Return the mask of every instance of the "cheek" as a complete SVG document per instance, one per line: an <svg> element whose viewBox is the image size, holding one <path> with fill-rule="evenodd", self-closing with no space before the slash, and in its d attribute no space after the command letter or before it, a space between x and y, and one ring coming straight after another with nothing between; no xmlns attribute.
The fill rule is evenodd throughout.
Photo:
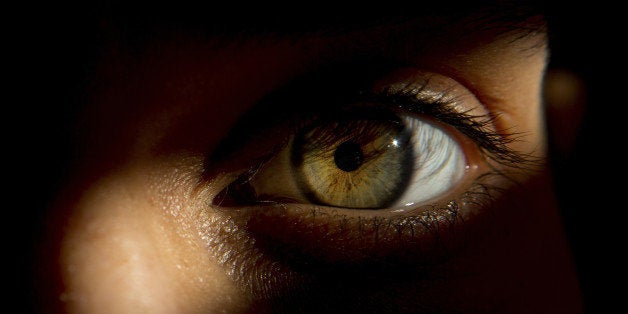
<svg viewBox="0 0 628 314"><path fill-rule="evenodd" d="M571 308L567 311L579 312L577 302L573 302L578 294L577 282L574 273L574 269L561 225L561 220L556 204L548 172L540 172L535 175L528 177L524 186L511 188L507 196L495 203L491 218L486 220L486 224L477 226L477 236L472 251L467 252L465 261L458 261L479 275L471 281L462 283L468 284L465 288L472 289L486 297L497 296L510 302L509 306L520 307L518 311L531 312L535 306L547 309Z"/></svg>
<svg viewBox="0 0 628 314"><path fill-rule="evenodd" d="M202 197L190 197L200 175L198 160L179 155L181 151L203 154L217 142L228 127L246 107L280 79L296 61L289 57L283 58L279 48L264 48L266 53L255 54L263 60L243 53L223 52L227 57L203 51L181 59L192 61L173 64L152 58L144 64L131 66L111 62L117 71L105 72L101 79L112 86L95 92L93 105L84 114L79 142L75 177L65 190L63 200L56 205L57 210L51 214L44 260L59 261L59 265L44 265L52 271L43 275L55 288L45 292L46 302L74 311L135 312L142 308L149 312L209 312L238 310L247 305L217 259L221 256L214 253L205 240L216 234L213 227L201 234L199 230L201 224L220 224L221 220L207 210ZM171 157L170 161L160 160L155 155ZM50 279L58 271L59 278ZM129 73L120 69L131 68Z"/></svg>
<svg viewBox="0 0 628 314"><path fill-rule="evenodd" d="M246 302L239 301L234 287L225 275L223 270L210 258L208 250L200 242L190 214L192 210L180 192L160 190L151 185L145 169L128 169L115 175L106 176L88 187L77 202L70 208L67 226L61 240L60 263L63 288L59 297L65 308L73 312L91 312L95 310L109 312L126 312L141 309L150 312L182 312L230 310Z"/></svg>

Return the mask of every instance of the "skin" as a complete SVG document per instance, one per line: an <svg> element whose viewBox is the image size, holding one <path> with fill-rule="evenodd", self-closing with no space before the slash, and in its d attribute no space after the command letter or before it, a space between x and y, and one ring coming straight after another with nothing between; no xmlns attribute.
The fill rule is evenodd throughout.
<svg viewBox="0 0 628 314"><path fill-rule="evenodd" d="M69 312L118 313L134 312L171 313L274 311L301 309L320 310L320 303L328 302L331 309L352 308L384 311L437 312L528 312L576 313L581 311L577 282L563 233L546 166L542 163L516 173L517 185L502 183L505 191L489 206L475 210L457 234L446 239L455 249L437 262L428 262L429 256L413 257L402 266L408 275L391 274L386 268L363 266L365 259L351 262L365 273L353 273L331 258L304 272L279 256L258 249L253 243L264 236L247 230L233 217L210 202L230 181L226 176L213 176L201 186L206 158L241 115L267 94L294 79L331 61L346 60L365 53L401 59L419 69L451 78L473 93L485 111L496 117L495 128L522 135L509 147L542 160L546 157L545 132L541 102L541 88L547 55L544 32L535 32L522 37L520 32L479 31L467 36L445 36L433 41L430 49L423 50L411 22L394 28L360 30L331 36L307 35L295 41L265 37L228 44L217 40L201 41L193 37L158 39L142 48L141 53L114 49L103 58L95 75L102 84L92 93L90 104L81 116L78 163L51 212L42 260L53 261L43 279L52 283L44 293L46 308ZM333 247L344 240L330 239L322 245ZM461 31L452 26L452 35Z"/></svg>

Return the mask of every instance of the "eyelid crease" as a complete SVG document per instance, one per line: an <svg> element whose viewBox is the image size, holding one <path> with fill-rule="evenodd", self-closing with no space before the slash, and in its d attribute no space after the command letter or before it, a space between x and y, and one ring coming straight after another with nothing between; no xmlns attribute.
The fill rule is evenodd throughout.
<svg viewBox="0 0 628 314"><path fill-rule="evenodd" d="M348 84L346 88L331 84L333 88L328 92L324 84L316 95L303 97L302 92L311 89L312 82L306 80L306 84L287 87L287 94L282 90L261 102L250 111L238 122L208 159L207 163L213 165L205 169L219 169L223 172L238 171L242 174L238 180L247 180L253 177L253 169L258 169L288 144L291 135L324 116L331 116L349 113L358 110L390 110L399 114L409 114L431 118L455 129L475 143L484 157L497 163L515 169L525 169L529 166L534 165L537 161L529 155L514 151L508 145L518 139L519 134L494 129L494 116L487 114L470 114L474 109L460 104L466 101L457 98L455 87L438 85L436 91L431 83L432 75L425 75L419 80L414 77L391 84L385 84L383 88L373 90L374 83ZM218 173L205 171L204 179L209 180Z"/></svg>
<svg viewBox="0 0 628 314"><path fill-rule="evenodd" d="M425 204L406 211L388 211L383 216L381 211L357 210L347 211L342 209L320 205L268 202L221 211L239 221L251 234L262 235L268 243L273 243L288 250L297 250L299 256L324 263L345 264L366 261L384 266L390 262L392 257L400 257L395 264L407 261L418 262L429 262L424 258L439 256L443 247L442 241L455 235L455 230L473 223L480 209L484 209L498 197L502 190L493 180L502 178L501 173L489 172L474 179L464 192L453 198L439 203ZM446 252L453 253L454 247L449 247ZM273 227L278 225L286 227L282 228Z"/></svg>

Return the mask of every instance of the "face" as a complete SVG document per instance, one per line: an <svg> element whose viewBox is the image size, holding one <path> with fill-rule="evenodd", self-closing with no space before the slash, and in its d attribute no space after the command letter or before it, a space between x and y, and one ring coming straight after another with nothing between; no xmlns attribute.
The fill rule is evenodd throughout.
<svg viewBox="0 0 628 314"><path fill-rule="evenodd" d="M547 172L545 133L541 89L547 56L543 18L535 13L504 8L476 8L456 17L437 12L428 16L368 23L317 25L316 29L210 33L175 31L133 43L111 29L107 49L93 74L98 87L91 89L90 102L80 116L77 164L51 211L44 253L50 272L42 276L55 287L42 292L50 301L45 305L70 312L230 312L321 311L330 310L438 312L527 312L560 309L579 312L577 286Z"/></svg>

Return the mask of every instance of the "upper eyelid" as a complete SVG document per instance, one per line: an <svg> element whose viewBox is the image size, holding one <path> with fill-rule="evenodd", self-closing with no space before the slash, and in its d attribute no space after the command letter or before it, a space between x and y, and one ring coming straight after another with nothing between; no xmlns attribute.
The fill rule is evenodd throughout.
<svg viewBox="0 0 628 314"><path fill-rule="evenodd" d="M410 94L401 93L388 99L382 97L391 97L390 95L374 95L372 101L383 103L392 101L392 106L399 104L405 104L401 110L402 112L428 116L434 118L440 122L453 127L466 136L472 139L486 156L499 163L509 166L521 167L536 162L529 156L515 151L509 148L510 143L517 140L516 134L510 134L503 131L491 129L494 118L490 115L472 115L467 112L460 112L452 108L456 102L449 97L443 97L439 100L435 100L431 103L423 103L417 104L413 103L414 95Z"/></svg>
<svg viewBox="0 0 628 314"><path fill-rule="evenodd" d="M362 90L393 69L407 65L393 60L372 59L328 64L323 66L312 73L296 78L287 85L278 87L275 91L267 95L251 108L243 114L239 121L232 128L227 135L232 141L222 141L209 158L209 162L216 163L231 158L251 135L246 129L256 129L262 131L269 126L270 122L264 121L261 117L273 120L277 123L291 123L293 115L307 116L334 107L339 103L356 99L358 90ZM333 98L334 104L329 100ZM297 124L291 128L297 128ZM247 132L239 132L243 129ZM344 80L345 84L341 84Z"/></svg>
<svg viewBox="0 0 628 314"><path fill-rule="evenodd" d="M332 84L331 91L325 89L328 85L308 85L336 72L324 72L313 79L309 78L305 80L306 84L290 85L264 100L247 113L243 119L238 122L214 152L208 158L207 163L214 165L205 169L221 169L225 172L238 168L244 171L262 163L287 144L288 138L285 134L293 134L310 122L313 115L319 115L328 110L338 113L339 107L346 106L353 108L364 106L372 106L406 113L429 116L456 129L473 140L486 155L499 163L508 164L524 164L525 158L507 147L510 139L488 127L492 121L490 116L475 116L454 107L462 101L457 98L453 88L444 88L440 85L441 90L429 87L430 75L426 76L425 84L412 86L408 83L404 88L394 91L387 89L377 92L371 91L371 86L388 71L381 71L388 68L380 65L371 77L350 86L345 90L340 90ZM304 90L312 87L321 89L317 96L301 98ZM279 132L283 134L278 138L268 132L276 124L286 124ZM249 143L257 144L259 149L250 148L246 150L247 154L242 154L241 150ZM218 168L224 160L230 161L231 169ZM286 106L286 104L293 104L301 100L308 105L295 107ZM317 107L318 102L323 103L322 108ZM215 175L206 173L205 178ZM265 121L266 117L274 121ZM259 148L264 142L266 146Z"/></svg>
<svg viewBox="0 0 628 314"><path fill-rule="evenodd" d="M428 108L423 106L415 106L417 97L426 101L421 104L430 104L430 108L441 109L445 107L449 108L456 100L448 90L428 90L429 78L419 89L409 94L406 90L396 93L392 93L388 90L374 93L371 89L374 83L393 69L406 67L405 65L379 61L371 64L353 63L349 65L349 70L343 66L342 70L338 71L326 69L322 72L306 78L304 83L298 79L296 83L278 89L278 91L264 98L243 116L227 135L231 139L225 142L227 146L217 148L218 154L212 154L211 158L213 162L230 157L243 142L259 132L250 132L248 130L267 131L268 126L274 123L288 123L293 130L303 127L303 123L295 124L293 118L299 117L305 121L313 115L328 112L336 115L343 106L352 107L376 104L373 107L384 107L389 109L405 111L417 114L433 114L424 110L416 110ZM340 73L343 78L355 79L347 86L336 84L328 80L335 77ZM375 70L347 74L352 68L375 68ZM424 96L426 91L430 92L433 96L428 99ZM273 121L264 121L263 117L268 118ZM316 95L307 94L312 91Z"/></svg>

